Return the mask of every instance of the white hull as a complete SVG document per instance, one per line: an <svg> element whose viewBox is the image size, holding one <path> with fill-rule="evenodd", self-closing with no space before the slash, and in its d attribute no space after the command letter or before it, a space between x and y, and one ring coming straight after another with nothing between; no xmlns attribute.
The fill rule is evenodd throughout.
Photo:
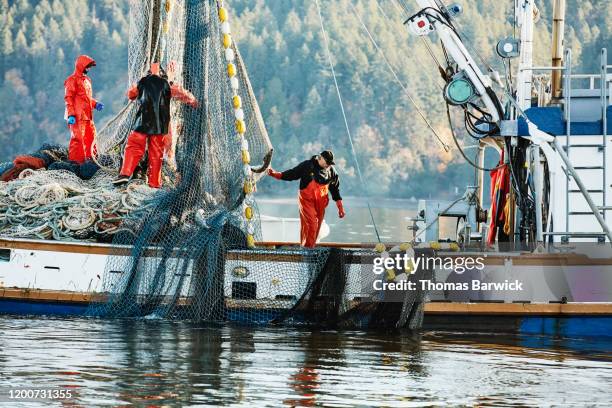
<svg viewBox="0 0 612 408"><path fill-rule="evenodd" d="M612 260L570 255L508 253L504 254L489 254L485 260L486 267L482 272L474 271L458 274L450 270L436 269L434 281L439 283L480 281L491 282L522 281L522 290L466 290L452 291L436 290L430 291L430 301L487 301L544 303L557 302L612 302ZM0 288L11 288L89 293L101 293L104 289L103 280L105 275L122 274L126 272L107 270L108 257L128 256L130 248L99 244L78 244L25 240L3 240L0 244ZM299 262L300 257L292 258L296 251L287 250L283 252L288 259L282 262L263 253L257 256L256 260L244 260L239 251L231 252L226 262L224 281L226 298L232 298L232 288L235 282L250 282L256 285L256 299L267 300L282 298L299 297L308 285L310 277L309 265ZM361 297L369 284L362 279L363 265L354 264L350 266L345 294L348 301ZM236 276L233 272L236 267L246 267L249 272L247 277ZM438 253L439 256L466 256L458 253ZM189 285L190 269L185 286L185 296ZM149 262L159 262L154 257ZM113 260L112 265L118 264L117 260ZM120 280L113 276L113 281Z"/></svg>

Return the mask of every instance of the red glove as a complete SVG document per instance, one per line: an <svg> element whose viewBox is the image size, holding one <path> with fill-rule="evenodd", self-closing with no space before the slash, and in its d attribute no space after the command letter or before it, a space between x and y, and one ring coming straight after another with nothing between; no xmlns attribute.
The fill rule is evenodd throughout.
<svg viewBox="0 0 612 408"><path fill-rule="evenodd" d="M282 173L276 171L271 168L270 167L267 171L268 175L275 178L276 179L280 180L282 176Z"/></svg>
<svg viewBox="0 0 612 408"><path fill-rule="evenodd" d="M338 212L339 218L344 218L346 214L344 209L343 206L342 200L339 200L335 202L338 209Z"/></svg>

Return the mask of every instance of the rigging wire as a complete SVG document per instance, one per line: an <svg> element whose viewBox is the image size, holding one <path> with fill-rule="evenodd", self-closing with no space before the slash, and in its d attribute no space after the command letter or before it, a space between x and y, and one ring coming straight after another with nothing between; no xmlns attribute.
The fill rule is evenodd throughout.
<svg viewBox="0 0 612 408"><path fill-rule="evenodd" d="M370 204L368 190L363 178L353 141L345 110L343 101L336 75L329 43L326 31L324 27L324 23L319 2L319 0L315 0L317 8L323 37L327 55L339 102L345 126L356 167L360 181L366 193L366 201L368 209L373 225L378 241L381 242L380 236Z"/></svg>
<svg viewBox="0 0 612 408"><path fill-rule="evenodd" d="M425 41L422 36L418 38L426 45L428 53L437 63L439 68L441 67L440 63L437 58L433 51ZM378 1L379 0L374 0L378 9L383 16L387 21L393 21L387 14ZM434 84L442 91L445 89L438 83L438 81L431 77L431 75L428 69L422 69L430 79L432 79ZM423 68L423 63L418 59L418 64ZM397 3L391 3L393 4L397 7Z"/></svg>
<svg viewBox="0 0 612 408"><path fill-rule="evenodd" d="M413 98L404 84L400 79L395 70L383 51L373 37L352 3L348 3L353 12L360 22L374 46L384 60L390 71L398 84L402 88L419 115L443 147L446 152L450 151L450 147L442 139L438 134L429 121L422 110Z"/></svg>

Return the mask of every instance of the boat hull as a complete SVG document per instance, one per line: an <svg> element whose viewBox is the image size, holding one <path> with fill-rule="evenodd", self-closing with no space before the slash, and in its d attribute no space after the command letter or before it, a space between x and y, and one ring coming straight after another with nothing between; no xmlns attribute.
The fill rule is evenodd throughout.
<svg viewBox="0 0 612 408"><path fill-rule="evenodd" d="M606 258L593 259L575 255L529 255L514 253L487 256L486 268L477 274L435 269L432 281L439 283L465 283L475 280L491 282L507 279L520 280L523 284L522 290L430 290L425 307L425 327L437 330L500 330L530 334L611 336L612 330L612 261ZM103 281L105 274L123 274L123 271L106 271L108 257L129 257L131 248L108 245L80 243L76 244L32 240L0 239L0 314L62 316L85 316L92 301L104 302ZM299 250L285 249L254 251L231 251L227 254L224 278L225 316L227 321L252 324L266 323L290 310L309 285L309 271ZM353 256L350 262L343 299L347 304L359 302L363 280L363 268L372 258ZM247 296L237 294L235 288L240 285L252 288ZM457 257L465 254L439 252L439 256ZM247 275L234 273L238 269L249 271ZM186 297L189 290L184 289L182 295Z"/></svg>

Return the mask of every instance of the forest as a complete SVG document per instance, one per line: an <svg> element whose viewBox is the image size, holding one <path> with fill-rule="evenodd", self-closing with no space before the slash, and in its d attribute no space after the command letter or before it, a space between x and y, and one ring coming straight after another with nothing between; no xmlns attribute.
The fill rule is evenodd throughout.
<svg viewBox="0 0 612 408"><path fill-rule="evenodd" d="M320 0L338 79L357 153L356 158L352 155L333 80L331 76L315 2L311 0L225 0L233 17L233 28L275 150L273 166L282 171L325 149L334 149L345 195L365 195L411 198L453 196L473 181L473 171L454 148L446 118L437 67L421 39L410 35L403 22L410 13L417 11L416 2L401 1L409 6L407 11L396 0ZM82 53L90 55L99 63L91 72L95 97L106 104L106 110L95 117L99 127L124 106L127 83L127 41L129 22L129 0L0 0L0 162L12 160L15 155L31 151L45 142L67 143L69 136L64 120L63 81L72 72L75 58ZM608 0L568 0L565 45L573 50L574 72L599 73L599 49L607 46L612 54L612 3ZM463 0L463 13L458 20L464 37L484 60L503 74L503 67L493 48L500 39L514 35L513 0ZM535 32L535 62L540 65L550 65L552 1L537 1L541 17ZM446 152L422 120L364 29L362 21L416 102L451 149ZM275 183L264 180L258 188L264 194L293 194L297 187L288 183ZM361 166L366 185L361 184L357 176L355 159ZM469 137L459 132L463 144L473 144ZM440 59L439 45L430 43Z"/></svg>

